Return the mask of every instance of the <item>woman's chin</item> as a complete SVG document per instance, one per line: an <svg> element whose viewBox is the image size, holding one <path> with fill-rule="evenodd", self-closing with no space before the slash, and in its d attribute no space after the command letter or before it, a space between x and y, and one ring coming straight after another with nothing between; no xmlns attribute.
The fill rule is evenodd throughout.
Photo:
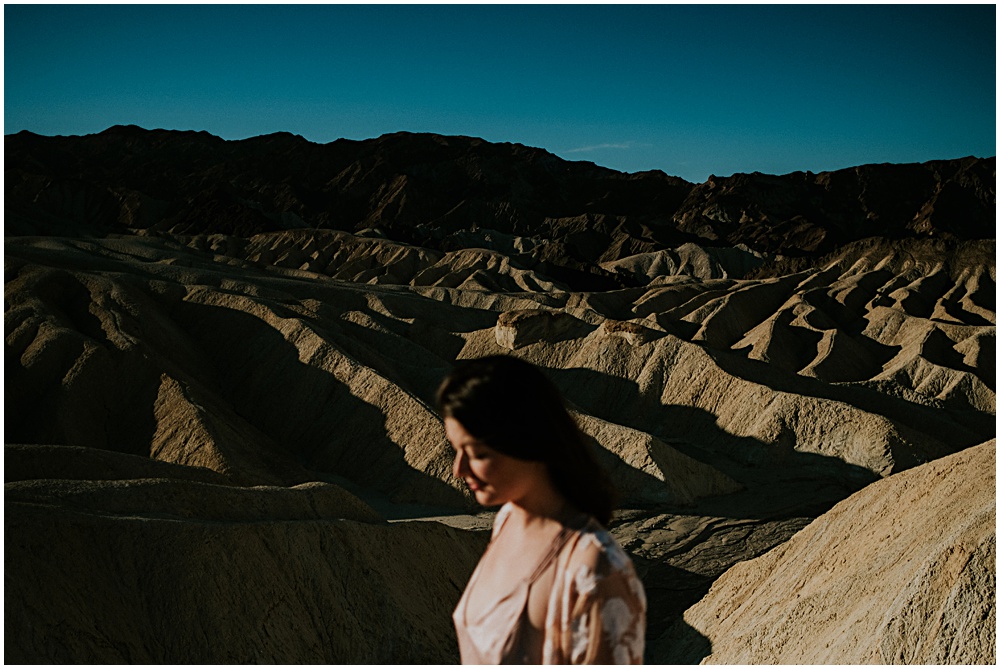
<svg viewBox="0 0 1000 669"><path fill-rule="evenodd" d="M485 490L480 489L472 492L478 504L486 507L502 505L503 501L498 500L496 496L490 492Z"/></svg>

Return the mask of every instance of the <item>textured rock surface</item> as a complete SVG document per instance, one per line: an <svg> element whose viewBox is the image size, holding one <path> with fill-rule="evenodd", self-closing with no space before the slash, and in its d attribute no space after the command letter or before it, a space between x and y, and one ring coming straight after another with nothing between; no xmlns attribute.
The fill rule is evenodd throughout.
<svg viewBox="0 0 1000 669"><path fill-rule="evenodd" d="M371 519L352 520L356 507L342 507L311 489L214 488L163 480L54 484L50 481L10 484L5 488L5 568L10 576L5 583L5 663L224 663L453 663L459 658L449 616L484 545L486 537L432 523L389 524Z"/></svg>
<svg viewBox="0 0 1000 669"><path fill-rule="evenodd" d="M785 543L762 556L737 565L720 577L703 599L684 614L684 621L708 640L711 650L706 662L725 664L994 664L996 655L996 463L995 440L875 483L835 506Z"/></svg>

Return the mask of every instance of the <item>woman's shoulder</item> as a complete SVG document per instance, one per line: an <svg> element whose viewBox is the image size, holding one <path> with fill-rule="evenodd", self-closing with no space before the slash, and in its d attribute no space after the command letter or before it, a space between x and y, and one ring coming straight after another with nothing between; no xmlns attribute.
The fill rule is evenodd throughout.
<svg viewBox="0 0 1000 669"><path fill-rule="evenodd" d="M592 518L576 529L576 538L573 542L566 564L571 571L586 570L598 574L620 573L632 575L634 571L631 560L609 531Z"/></svg>
<svg viewBox="0 0 1000 669"><path fill-rule="evenodd" d="M553 591L558 593L558 601L570 615L582 614L592 606L600 607L603 622L606 616L616 616L639 624L644 620L646 601L644 588L629 557L608 530L592 520L575 530L575 534L561 560L560 585Z"/></svg>

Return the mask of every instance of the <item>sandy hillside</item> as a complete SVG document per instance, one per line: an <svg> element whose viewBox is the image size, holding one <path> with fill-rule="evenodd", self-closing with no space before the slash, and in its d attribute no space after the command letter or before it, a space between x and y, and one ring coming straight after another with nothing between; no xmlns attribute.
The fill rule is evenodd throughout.
<svg viewBox="0 0 1000 669"><path fill-rule="evenodd" d="M996 568L934 581L919 570L962 546L973 503L984 507L996 491L973 474L995 436L995 239L983 223L995 201L995 161L977 159L809 175L737 175L697 186L657 173L627 176L514 145L408 135L319 146L281 135L241 142L128 128L81 138L8 137L5 257L5 382L6 662L449 663L458 660L449 614L484 545L490 519L451 476L451 451L433 406L434 389L456 360L500 352L539 364L559 387L619 490L623 507L611 528L635 562L649 594L649 662L802 662L987 661L991 641L969 615L995 615L995 594L982 591ZM819 574L845 593L828 613L856 626L812 622L817 631L792 644L778 633ZM905 589L930 612L876 624L869 617L897 605ZM867 515L886 525L899 540L866 542L853 525ZM889 577L873 566L921 561ZM823 552L802 538L815 535L836 543ZM770 638L753 631L751 619L767 622ZM950 642L934 630L947 620Z"/></svg>
<svg viewBox="0 0 1000 669"><path fill-rule="evenodd" d="M994 440L871 485L835 506L784 544L761 557L736 565L717 580L705 598L685 614L684 621L709 640L712 654L705 659L720 664L995 664L996 647L996 460Z"/></svg>

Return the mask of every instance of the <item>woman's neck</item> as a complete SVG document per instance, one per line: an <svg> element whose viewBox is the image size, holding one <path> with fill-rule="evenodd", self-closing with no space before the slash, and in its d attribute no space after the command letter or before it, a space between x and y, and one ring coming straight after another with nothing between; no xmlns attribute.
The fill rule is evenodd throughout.
<svg viewBox="0 0 1000 669"><path fill-rule="evenodd" d="M534 488L529 494L518 500L511 500L511 517L519 525L525 528L546 524L550 521L561 521L571 509L571 506L564 496L556 490L552 485Z"/></svg>

